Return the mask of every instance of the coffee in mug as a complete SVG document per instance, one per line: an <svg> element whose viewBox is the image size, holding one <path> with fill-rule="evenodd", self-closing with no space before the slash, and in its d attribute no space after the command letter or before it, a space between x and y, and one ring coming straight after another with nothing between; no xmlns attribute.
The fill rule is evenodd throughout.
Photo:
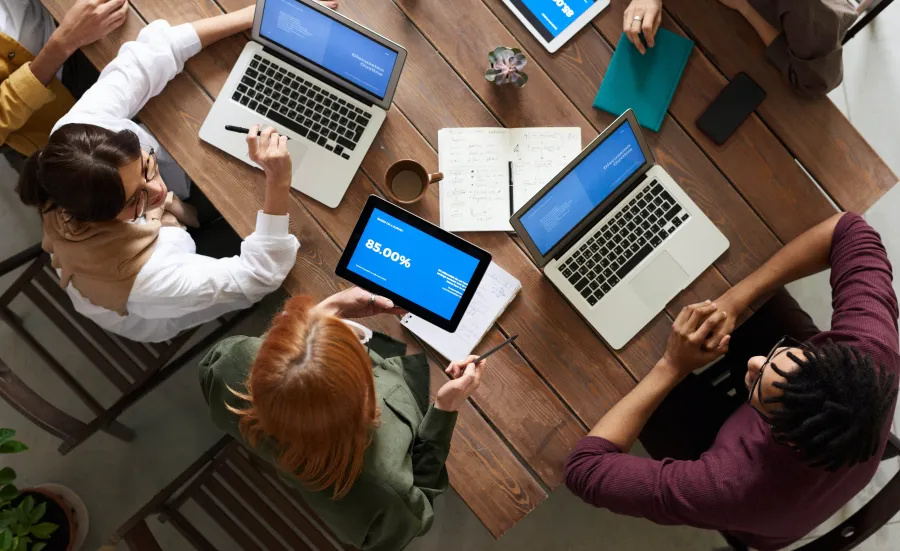
<svg viewBox="0 0 900 551"><path fill-rule="evenodd" d="M439 172L431 174L418 162L408 159L395 162L387 171L385 175L385 183L386 191L393 200L402 203L412 203L422 198L425 194L430 184L440 181L444 176Z"/></svg>

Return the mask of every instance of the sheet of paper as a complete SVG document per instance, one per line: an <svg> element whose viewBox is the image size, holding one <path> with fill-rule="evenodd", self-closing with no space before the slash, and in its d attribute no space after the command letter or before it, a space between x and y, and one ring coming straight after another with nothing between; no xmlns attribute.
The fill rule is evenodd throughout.
<svg viewBox="0 0 900 551"><path fill-rule="evenodd" d="M508 130L501 128L456 128L439 130L439 165L444 177L440 184L441 228L453 232L478 231L513 231L508 221L510 214L509 166L508 161Z"/></svg>
<svg viewBox="0 0 900 551"><path fill-rule="evenodd" d="M411 314L405 316L401 322L412 332L431 346L449 361L465 359L475 348L521 288L520 282L492 261L455 333L450 333L441 329L426 321Z"/></svg>
<svg viewBox="0 0 900 551"><path fill-rule="evenodd" d="M512 154L513 207L516 211L529 200L563 168L582 151L580 128L575 127L555 128L539 128L517 128L509 130Z"/></svg>

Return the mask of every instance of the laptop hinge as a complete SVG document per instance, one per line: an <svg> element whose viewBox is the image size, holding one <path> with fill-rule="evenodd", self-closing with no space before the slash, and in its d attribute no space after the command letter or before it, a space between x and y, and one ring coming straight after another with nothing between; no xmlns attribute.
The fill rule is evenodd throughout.
<svg viewBox="0 0 900 551"><path fill-rule="evenodd" d="M638 177L628 188L617 194L616 200L602 206L596 211L588 216L593 219L598 220L602 218L617 205L621 203L623 198L647 179L646 171ZM588 224L577 233L566 238L567 245L560 248L558 252L554 255L553 260L557 260L564 254L571 250L571 245L579 241L582 237L596 226L596 224Z"/></svg>
<svg viewBox="0 0 900 551"><path fill-rule="evenodd" d="M315 78L326 81L331 86L350 96L369 107L374 106L374 102L362 96L358 93L343 85L333 80L323 78L323 76L307 70L305 67L299 66L292 60L286 56L264 45L263 50L267 53L303 71L313 75Z"/></svg>

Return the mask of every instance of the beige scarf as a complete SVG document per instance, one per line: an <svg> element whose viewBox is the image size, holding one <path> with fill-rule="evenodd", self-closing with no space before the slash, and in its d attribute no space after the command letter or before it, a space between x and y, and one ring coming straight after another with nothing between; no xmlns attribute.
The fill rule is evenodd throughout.
<svg viewBox="0 0 900 551"><path fill-rule="evenodd" d="M145 212L146 223L142 224L114 220L105 222L82 222L72 219L58 208L46 212L42 215L44 235L41 247L52 255L52 266L60 271L60 286L65 289L70 282L91 303L127 316L127 301L138 274L149 259L155 247L160 228L164 226L180 225L166 209L172 203L174 195L169 191L166 201L160 206Z"/></svg>

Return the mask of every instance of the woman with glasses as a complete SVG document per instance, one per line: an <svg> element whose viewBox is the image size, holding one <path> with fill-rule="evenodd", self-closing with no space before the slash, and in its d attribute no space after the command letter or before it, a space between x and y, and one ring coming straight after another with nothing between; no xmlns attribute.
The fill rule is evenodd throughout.
<svg viewBox="0 0 900 551"><path fill-rule="evenodd" d="M172 27L164 21L155 21L142 30L135 41L126 43L102 72L98 80L54 127L47 145L28 158L17 189L23 202L39 209L43 223L43 248L49 253L76 310L108 330L135 341L156 342L170 339L186 328L204 323L230 311L246 308L278 288L294 264L299 243L288 231L288 207L292 165L286 149L286 137L254 127L247 137L249 156L265 170L266 182L264 208L257 215L256 231L243 242L239 256L218 259L196 254L196 245L184 227L197 225L196 211L179 199L187 197L189 182L185 174L146 129L130 120L181 71L186 61L207 45L252 26L254 6L236 12Z"/></svg>
<svg viewBox="0 0 900 551"><path fill-rule="evenodd" d="M897 394L900 353L897 300L892 285L891 265L879 236L858 214L838 214L802 234L716 301L690 305L677 316L663 357L637 387L608 412L576 447L567 464L567 486L587 502L620 513L643 517L664 524L683 524L722 531L735 549L750 547L763 551L783 548L800 539L839 510L872 479L887 446ZM830 267L831 281L833 312L830 330L820 331L782 286ZM691 372L721 357L723 383ZM753 305L775 294L738 329L734 326ZM639 437L651 459L626 454Z"/></svg>

